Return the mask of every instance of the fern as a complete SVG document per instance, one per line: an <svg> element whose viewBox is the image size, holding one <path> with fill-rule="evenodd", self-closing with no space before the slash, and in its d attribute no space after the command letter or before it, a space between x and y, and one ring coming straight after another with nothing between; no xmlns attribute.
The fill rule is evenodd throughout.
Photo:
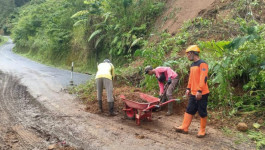
<svg viewBox="0 0 265 150"><path fill-rule="evenodd" d="M95 31L91 34L91 35L88 40L88 42L92 40L90 39L92 39L97 35L101 33L103 31L100 29Z"/></svg>
<svg viewBox="0 0 265 150"><path fill-rule="evenodd" d="M80 11L71 16L71 18L76 18L82 16L90 14L89 13L89 11L87 10L84 10Z"/></svg>
<svg viewBox="0 0 265 150"><path fill-rule="evenodd" d="M97 39L95 46L96 49L98 45L106 36L106 35L102 35L101 37Z"/></svg>
<svg viewBox="0 0 265 150"><path fill-rule="evenodd" d="M80 25L83 25L88 21L85 19L81 20L77 20L79 21L75 22L73 26L76 27Z"/></svg>

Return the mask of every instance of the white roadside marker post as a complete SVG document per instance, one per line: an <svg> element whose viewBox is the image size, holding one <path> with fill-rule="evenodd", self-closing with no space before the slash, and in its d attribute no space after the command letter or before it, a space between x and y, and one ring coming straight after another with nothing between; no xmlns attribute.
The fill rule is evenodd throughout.
<svg viewBox="0 0 265 150"><path fill-rule="evenodd" d="M71 75L70 86L73 86L74 85L73 80L73 74L74 62L72 62L71 71Z"/></svg>

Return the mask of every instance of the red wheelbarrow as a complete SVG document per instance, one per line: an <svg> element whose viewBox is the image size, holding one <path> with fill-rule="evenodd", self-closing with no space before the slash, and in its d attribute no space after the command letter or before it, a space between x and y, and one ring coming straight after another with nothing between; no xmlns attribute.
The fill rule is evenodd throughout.
<svg viewBox="0 0 265 150"><path fill-rule="evenodd" d="M124 101L125 105L125 108L122 110L125 111L126 118L134 119L136 120L136 124L139 125L140 125L140 120L146 119L149 121L153 120L152 119L152 111L154 108L158 108L171 102L177 101L177 102L181 101L178 99L174 99L167 101L163 103L160 103L160 99L143 93L137 92L135 93L140 95L138 96L143 100L148 101L145 103L141 103L127 99L126 98L124 95L120 95L120 98Z"/></svg>

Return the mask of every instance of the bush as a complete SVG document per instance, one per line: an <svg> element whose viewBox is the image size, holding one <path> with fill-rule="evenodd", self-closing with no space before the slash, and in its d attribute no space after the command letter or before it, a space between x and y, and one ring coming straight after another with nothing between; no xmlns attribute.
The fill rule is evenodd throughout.
<svg viewBox="0 0 265 150"><path fill-rule="evenodd" d="M199 42L202 48L203 49L209 52L205 58L206 58L209 63L209 72L210 78L209 83L211 90L211 100L210 106L215 107L222 105L223 106L228 106L234 109L232 114L234 114L238 111L262 111L261 107L264 107L265 87L264 73L265 65L265 54L263 53L265 50L265 44L264 35L265 31L264 25L259 25L255 26L246 27L244 28L251 29L255 29L255 32L246 32L245 36L236 38L230 42L223 41L217 42ZM233 90L237 87L237 91ZM259 36L256 35L261 35L261 39Z"/></svg>

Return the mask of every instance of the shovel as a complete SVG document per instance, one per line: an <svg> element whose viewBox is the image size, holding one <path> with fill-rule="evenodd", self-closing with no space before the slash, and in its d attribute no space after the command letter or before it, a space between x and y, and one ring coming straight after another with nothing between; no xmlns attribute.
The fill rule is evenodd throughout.
<svg viewBox="0 0 265 150"><path fill-rule="evenodd" d="M167 99L166 94L167 88L168 90L169 85L167 82L164 86L164 91L161 97L160 98L160 103L164 103Z"/></svg>
<svg viewBox="0 0 265 150"><path fill-rule="evenodd" d="M166 94L166 92L168 88L169 84L167 82L164 86L164 91L162 95L162 97L161 95L159 102L160 100L159 105L157 105L155 106L157 107L152 110L157 112L161 110L161 108L160 104L164 103L167 99Z"/></svg>
<svg viewBox="0 0 265 150"><path fill-rule="evenodd" d="M167 101L166 92L169 86L169 85L167 82L164 87L164 91L161 97L160 98L160 104L165 103ZM170 100L174 100L178 103L181 103L181 99L177 98L179 99L172 99ZM169 100L168 99L168 101L169 101Z"/></svg>

